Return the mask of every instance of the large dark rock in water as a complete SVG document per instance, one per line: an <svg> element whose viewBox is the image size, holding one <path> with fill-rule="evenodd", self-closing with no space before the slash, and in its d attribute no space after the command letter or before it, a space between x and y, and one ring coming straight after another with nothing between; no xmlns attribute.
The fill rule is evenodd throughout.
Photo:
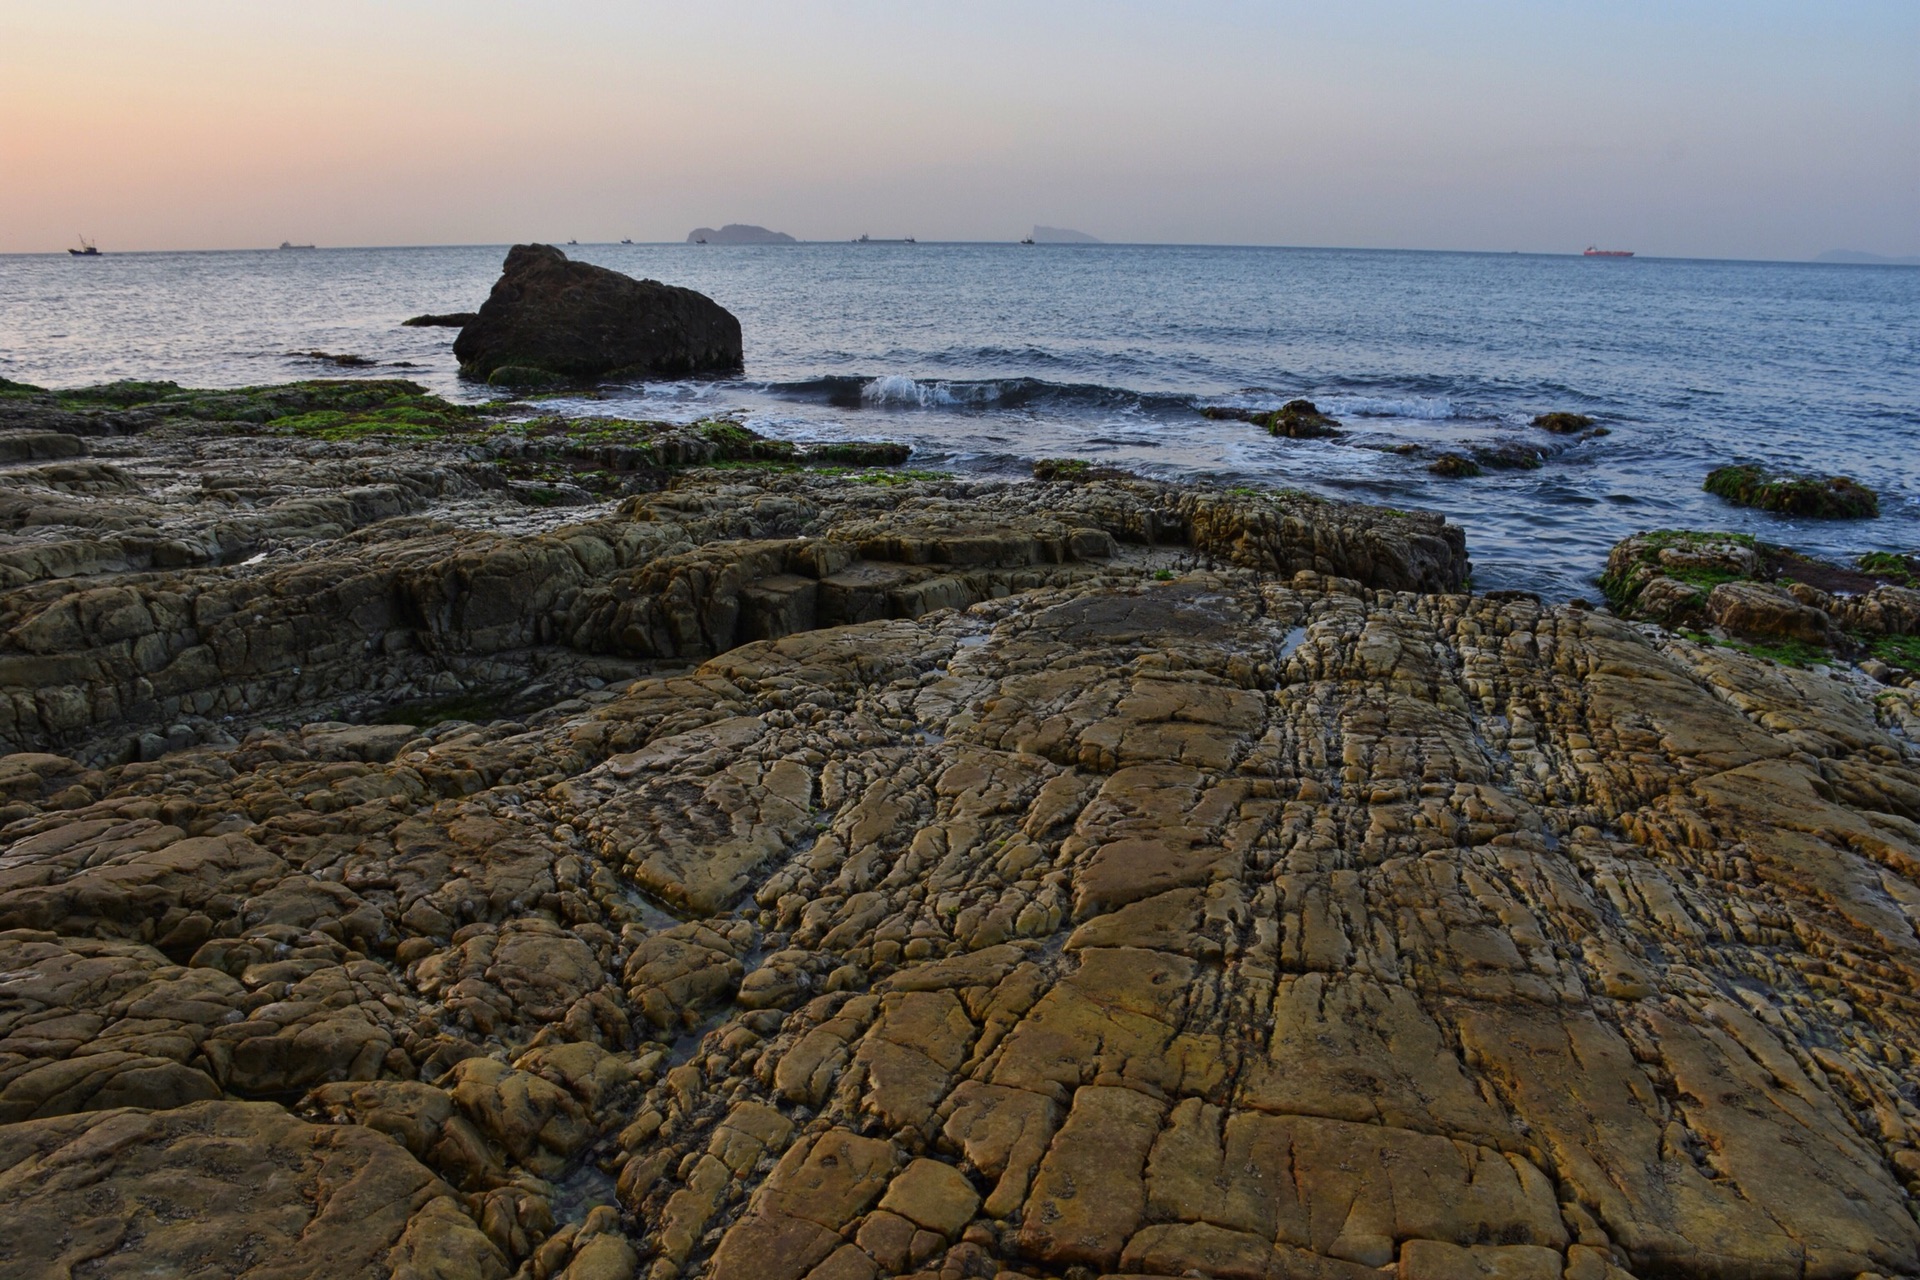
<svg viewBox="0 0 1920 1280"><path fill-rule="evenodd" d="M551 245L516 245L508 252L502 276L472 322L464 326L453 347L464 376L487 379L500 369L534 370L569 378L615 375L670 377L735 369L743 363L741 330L737 318L702 293L650 280L637 280L602 267L572 261Z"/></svg>

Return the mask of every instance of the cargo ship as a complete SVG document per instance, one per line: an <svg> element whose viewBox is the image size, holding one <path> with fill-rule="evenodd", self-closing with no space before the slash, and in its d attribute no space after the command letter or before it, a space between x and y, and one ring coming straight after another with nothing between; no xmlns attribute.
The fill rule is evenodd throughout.
<svg viewBox="0 0 1920 1280"><path fill-rule="evenodd" d="M1630 258L1634 256L1633 251L1611 250L1605 250L1590 246L1584 250L1583 256L1588 257L1623 258Z"/></svg>

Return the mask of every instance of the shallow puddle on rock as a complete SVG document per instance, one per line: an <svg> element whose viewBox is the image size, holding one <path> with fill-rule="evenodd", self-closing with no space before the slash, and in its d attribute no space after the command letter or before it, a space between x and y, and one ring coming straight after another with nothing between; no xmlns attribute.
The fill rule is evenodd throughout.
<svg viewBox="0 0 1920 1280"><path fill-rule="evenodd" d="M1307 637L1307 628L1303 626L1296 626L1288 632L1281 642L1278 652L1278 660L1284 661L1291 657L1294 652L1298 649Z"/></svg>
<svg viewBox="0 0 1920 1280"><path fill-rule="evenodd" d="M589 1158L582 1158L578 1163L564 1172L553 1184L556 1192L550 1201L556 1224L581 1223L591 1210L602 1205L618 1208L615 1176L604 1172Z"/></svg>
<svg viewBox="0 0 1920 1280"><path fill-rule="evenodd" d="M685 921L629 885L623 885L621 897L631 911L635 920L649 931L664 931L675 927Z"/></svg>

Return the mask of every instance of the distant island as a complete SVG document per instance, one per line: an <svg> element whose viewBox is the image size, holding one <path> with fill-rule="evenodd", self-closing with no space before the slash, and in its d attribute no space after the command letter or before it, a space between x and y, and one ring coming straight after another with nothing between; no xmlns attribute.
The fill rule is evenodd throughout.
<svg viewBox="0 0 1920 1280"><path fill-rule="evenodd" d="M791 244L798 243L791 235L752 224L728 224L718 229L700 227L689 233L686 243L699 243L735 245Z"/></svg>
<svg viewBox="0 0 1920 1280"><path fill-rule="evenodd" d="M1077 230L1039 225L1035 225L1032 235L1033 241L1040 244L1098 244L1103 243L1099 238Z"/></svg>
<svg viewBox="0 0 1920 1280"><path fill-rule="evenodd" d="M1831 250L1818 255L1814 260L1823 263L1889 265L1920 266L1920 256L1888 256L1856 250Z"/></svg>

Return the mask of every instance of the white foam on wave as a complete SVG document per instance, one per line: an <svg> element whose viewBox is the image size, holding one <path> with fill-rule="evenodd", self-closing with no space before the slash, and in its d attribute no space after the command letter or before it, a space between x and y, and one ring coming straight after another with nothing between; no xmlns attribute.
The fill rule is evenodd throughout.
<svg viewBox="0 0 1920 1280"><path fill-rule="evenodd" d="M1443 420L1458 416L1451 400L1446 397L1413 397L1401 398L1354 396L1327 396L1316 399L1317 406L1324 412L1337 417L1377 417L1422 420Z"/></svg>
<svg viewBox="0 0 1920 1280"><path fill-rule="evenodd" d="M862 403L878 407L934 408L953 406L976 406L994 403L1000 396L1000 387L994 383L971 383L958 385L944 381L922 382L904 375L887 375L868 382L861 390Z"/></svg>

